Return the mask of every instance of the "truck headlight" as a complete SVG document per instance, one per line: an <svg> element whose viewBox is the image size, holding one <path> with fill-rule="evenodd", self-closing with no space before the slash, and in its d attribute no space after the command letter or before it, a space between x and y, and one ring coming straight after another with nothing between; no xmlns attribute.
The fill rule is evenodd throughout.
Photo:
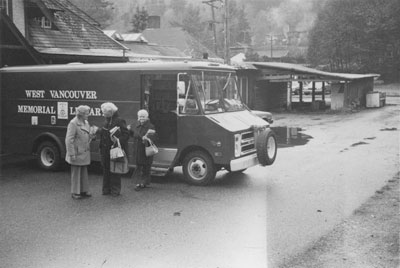
<svg viewBox="0 0 400 268"><path fill-rule="evenodd" d="M235 146L234 144L235 148L235 157L240 157L241 155L241 134L235 134L234 136Z"/></svg>

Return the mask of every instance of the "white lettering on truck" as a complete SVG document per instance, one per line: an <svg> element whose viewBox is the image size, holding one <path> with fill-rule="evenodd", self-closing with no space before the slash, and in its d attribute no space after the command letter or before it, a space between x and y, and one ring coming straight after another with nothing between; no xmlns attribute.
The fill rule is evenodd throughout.
<svg viewBox="0 0 400 268"><path fill-rule="evenodd" d="M27 98L44 98L44 95L45 91L43 90L25 90L25 91Z"/></svg>
<svg viewBox="0 0 400 268"><path fill-rule="evenodd" d="M50 90L51 97L54 99L97 99L96 91L83 91L65 90Z"/></svg>
<svg viewBox="0 0 400 268"><path fill-rule="evenodd" d="M95 91L85 91L77 90L79 91L69 90L50 90L50 94L53 99L97 99L97 92ZM45 98L45 90L25 90L26 96L28 98Z"/></svg>
<svg viewBox="0 0 400 268"><path fill-rule="evenodd" d="M37 114L56 114L55 110L53 106L36 106L22 105L18 105L18 113L22 113Z"/></svg>
<svg viewBox="0 0 400 268"><path fill-rule="evenodd" d="M89 116L100 116L102 115L101 110L100 108L90 108ZM70 107L70 115L75 115L76 113L76 108L78 107Z"/></svg>

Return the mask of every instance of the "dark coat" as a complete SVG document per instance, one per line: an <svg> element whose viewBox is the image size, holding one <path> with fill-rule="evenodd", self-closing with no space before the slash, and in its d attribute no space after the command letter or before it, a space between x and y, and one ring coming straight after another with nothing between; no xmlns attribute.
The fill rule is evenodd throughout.
<svg viewBox="0 0 400 268"><path fill-rule="evenodd" d="M115 133L115 137L117 137L120 141L121 146L123 150L127 153L128 146L129 132L126 126L126 121L120 118L117 111L111 118L107 118L103 126L100 130L100 143L99 145L101 157L102 162L105 168L109 168L110 156L110 150L113 146L113 142L110 137L110 129L111 129L117 126L121 129Z"/></svg>
<svg viewBox="0 0 400 268"><path fill-rule="evenodd" d="M145 153L145 146L149 144L148 143L142 139L149 129L151 129L155 130L155 128L153 124L148 120L142 125L138 122L137 121L136 125L132 124L130 130L130 135L133 136L134 140L133 145L133 154L135 159L136 157L136 164L139 165L151 165L153 161L153 157L147 157ZM146 136L154 142L156 141L157 135L155 134L150 134Z"/></svg>

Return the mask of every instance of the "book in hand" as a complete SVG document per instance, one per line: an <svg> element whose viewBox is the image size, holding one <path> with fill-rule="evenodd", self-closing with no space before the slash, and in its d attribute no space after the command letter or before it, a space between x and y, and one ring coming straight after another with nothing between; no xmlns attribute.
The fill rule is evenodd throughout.
<svg viewBox="0 0 400 268"><path fill-rule="evenodd" d="M114 136L120 129L120 127L116 127L118 126L115 127L111 129L110 128L110 132L109 130L111 136Z"/></svg>
<svg viewBox="0 0 400 268"><path fill-rule="evenodd" d="M89 134L94 135L96 134L99 128L97 126L93 125L91 127L90 125Z"/></svg>

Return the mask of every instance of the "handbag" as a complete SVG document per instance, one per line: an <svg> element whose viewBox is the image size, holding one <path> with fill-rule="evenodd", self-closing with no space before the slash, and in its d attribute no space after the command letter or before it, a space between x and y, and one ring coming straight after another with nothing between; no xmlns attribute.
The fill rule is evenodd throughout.
<svg viewBox="0 0 400 268"><path fill-rule="evenodd" d="M110 159L112 160L116 160L121 159L126 155L121 147L119 139L117 139L117 145L110 149Z"/></svg>
<svg viewBox="0 0 400 268"><path fill-rule="evenodd" d="M158 149L156 145L155 145L151 139L147 138L148 142L149 142L149 146L146 146L145 149L146 156L149 157L154 155L158 153Z"/></svg>
<svg viewBox="0 0 400 268"><path fill-rule="evenodd" d="M128 160L124 152L124 156L122 159L114 160L110 160L110 172L116 174L124 174L128 173L129 169L128 164Z"/></svg>

